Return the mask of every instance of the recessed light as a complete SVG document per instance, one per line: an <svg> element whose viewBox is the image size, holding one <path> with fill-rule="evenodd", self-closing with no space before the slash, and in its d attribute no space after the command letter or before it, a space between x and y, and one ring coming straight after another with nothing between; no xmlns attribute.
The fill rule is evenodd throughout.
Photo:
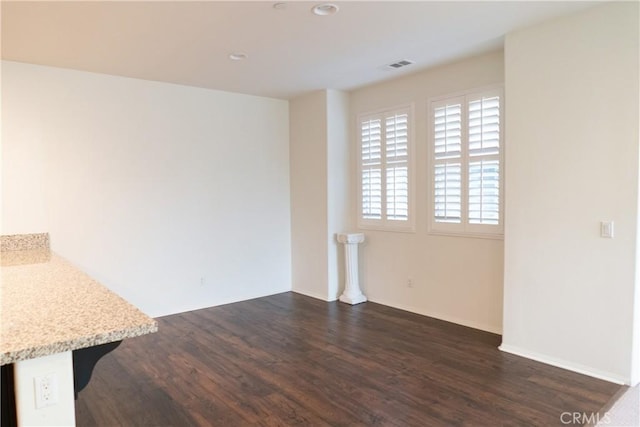
<svg viewBox="0 0 640 427"><path fill-rule="evenodd" d="M239 52L236 52L229 54L229 59L236 61L240 61L244 60L248 58L248 55L245 53Z"/></svg>
<svg viewBox="0 0 640 427"><path fill-rule="evenodd" d="M273 8L277 10L283 10L287 7L287 3L283 2L273 3Z"/></svg>
<svg viewBox="0 0 640 427"><path fill-rule="evenodd" d="M322 3L324 4L319 4L313 7L311 12L319 16L326 16L334 14L338 12L339 8L337 5L329 3Z"/></svg>

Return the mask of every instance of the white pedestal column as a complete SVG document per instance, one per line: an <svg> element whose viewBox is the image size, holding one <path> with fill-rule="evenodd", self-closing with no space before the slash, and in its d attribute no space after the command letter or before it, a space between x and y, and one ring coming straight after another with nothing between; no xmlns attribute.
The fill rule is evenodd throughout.
<svg viewBox="0 0 640 427"><path fill-rule="evenodd" d="M367 297L362 294L359 284L358 263L358 244L364 241L364 234L360 233L339 233L337 237L338 242L344 244L345 250L345 290L338 300L353 305L367 301Z"/></svg>

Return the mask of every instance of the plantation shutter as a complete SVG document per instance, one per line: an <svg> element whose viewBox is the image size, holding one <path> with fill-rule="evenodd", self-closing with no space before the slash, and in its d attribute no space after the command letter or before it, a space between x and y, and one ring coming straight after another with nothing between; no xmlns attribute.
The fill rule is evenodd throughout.
<svg viewBox="0 0 640 427"><path fill-rule="evenodd" d="M462 218L462 102L454 100L433 109L434 137L434 218L436 222L460 223Z"/></svg>
<svg viewBox="0 0 640 427"><path fill-rule="evenodd" d="M363 225L386 226L406 229L411 227L410 220L410 146L411 142L410 129L410 108L403 108L359 117L360 159L360 220Z"/></svg>
<svg viewBox="0 0 640 427"><path fill-rule="evenodd" d="M432 101L430 105L430 121L432 126L430 135L432 190L431 220L429 226L431 231L456 234L493 235L502 235L502 205L503 159L501 111L502 89L497 88L479 92L470 92L465 94Z"/></svg>
<svg viewBox="0 0 640 427"><path fill-rule="evenodd" d="M362 122L361 129L361 155L362 163L361 167L362 175L362 212L363 218L370 219L382 219L382 157L381 146L382 142L381 119L370 119Z"/></svg>
<svg viewBox="0 0 640 427"><path fill-rule="evenodd" d="M468 103L468 139L469 161L468 184L469 188L468 203L468 216L470 224L490 224L495 225L499 224L500 204L500 98L496 96L473 99Z"/></svg>
<svg viewBox="0 0 640 427"><path fill-rule="evenodd" d="M386 211L387 219L392 220L408 220L408 195L408 114L395 114L385 118L386 173Z"/></svg>

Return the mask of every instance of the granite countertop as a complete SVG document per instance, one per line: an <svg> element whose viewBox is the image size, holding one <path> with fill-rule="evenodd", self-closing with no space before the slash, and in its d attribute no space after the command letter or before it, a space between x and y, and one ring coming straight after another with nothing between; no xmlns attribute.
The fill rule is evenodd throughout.
<svg viewBox="0 0 640 427"><path fill-rule="evenodd" d="M65 260L48 249L48 236L38 235L22 235L18 236L2 236L0 299L0 365L93 346L151 333L157 331L157 322ZM14 242L22 239L24 244Z"/></svg>

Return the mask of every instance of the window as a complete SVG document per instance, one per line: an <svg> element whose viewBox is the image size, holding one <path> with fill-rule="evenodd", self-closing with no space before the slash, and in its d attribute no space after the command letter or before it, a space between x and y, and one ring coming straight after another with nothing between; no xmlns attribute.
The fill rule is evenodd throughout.
<svg viewBox="0 0 640 427"><path fill-rule="evenodd" d="M363 228L375 228L411 231L413 227L412 203L411 198L412 185L411 180L412 132L411 128L412 110L410 106L360 116L358 121L359 155L359 226Z"/></svg>
<svg viewBox="0 0 640 427"><path fill-rule="evenodd" d="M501 109L503 97L501 88L437 99L432 101L429 109L431 165L432 170L430 231L436 233L487 236L501 236L503 232L503 151Z"/></svg>

